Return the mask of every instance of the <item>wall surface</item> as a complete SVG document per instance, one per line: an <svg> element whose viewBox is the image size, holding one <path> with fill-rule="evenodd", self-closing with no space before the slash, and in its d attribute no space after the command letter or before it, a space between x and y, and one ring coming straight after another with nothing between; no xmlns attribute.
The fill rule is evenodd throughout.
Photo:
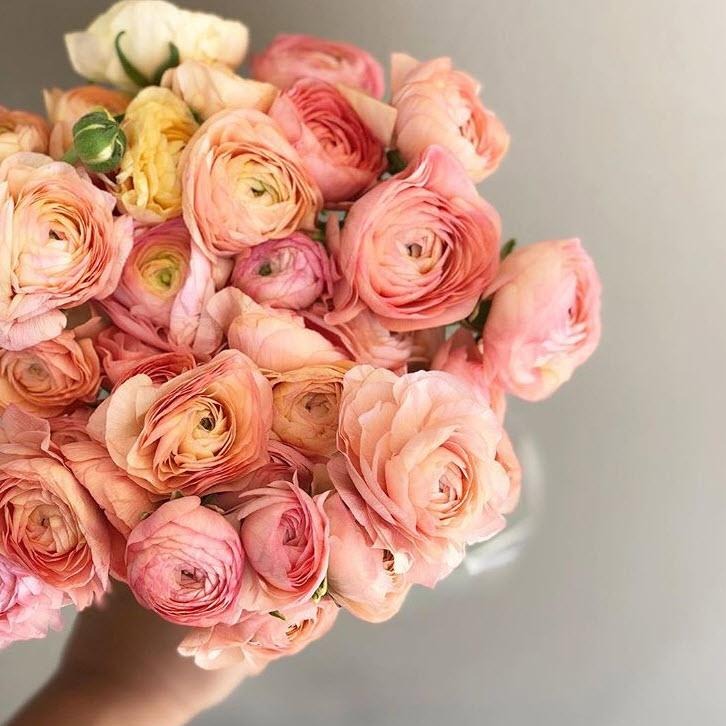
<svg viewBox="0 0 726 726"><path fill-rule="evenodd" d="M518 558L507 567L472 577L462 572L435 592L416 592L399 618L376 628L343 617L332 634L300 656L272 666L266 674L245 684L227 704L198 719L199 726L234 724L477 726L641 726L719 725L726 722L725 655L726 483L724 460L726 326L724 322L726 110L723 75L726 64L726 4L721 0L365 0L196 1L195 5L246 20L258 49L278 31L314 32L363 44L382 58L398 48L425 59L446 53L485 82L484 100L502 116L514 140L501 170L481 187L503 216L506 234L523 242L578 234L595 257L605 283L604 338L600 352L551 401L513 411L517 426L538 449L544 500L542 512ZM64 56L61 31L83 27L104 5L104 1L3 0L0 16L0 104L40 108L40 87L75 83ZM0 654L0 717L9 714L53 667L63 636L19 645Z"/></svg>

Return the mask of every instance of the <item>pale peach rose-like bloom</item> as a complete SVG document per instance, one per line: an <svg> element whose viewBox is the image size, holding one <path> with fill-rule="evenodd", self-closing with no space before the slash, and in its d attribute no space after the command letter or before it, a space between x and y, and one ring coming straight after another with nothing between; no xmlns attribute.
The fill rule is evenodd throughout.
<svg viewBox="0 0 726 726"><path fill-rule="evenodd" d="M332 324L346 323L368 307L388 330L406 331L438 327L458 321L470 314L483 291L494 277L499 263L500 219L494 208L481 198L459 162L443 147L431 146L403 172L379 184L353 204L341 232L336 218L331 216L328 223L328 244L341 277L335 287L334 310L325 317Z"/></svg>
<svg viewBox="0 0 726 726"><path fill-rule="evenodd" d="M125 259L131 249L133 222L129 216L114 217L115 200L113 196L95 187L84 172L40 154L22 153L13 155L0 164L0 346L10 350L19 350L59 335L66 325L66 318L60 309L77 306L91 299L106 297L116 288Z"/></svg>
<svg viewBox="0 0 726 726"><path fill-rule="evenodd" d="M213 628L194 630L185 636L177 651L182 655L193 658L196 665L206 670L234 667L242 668L245 676L258 675L271 661L298 653L311 643L327 634L336 620L338 609L331 599L324 598L317 603L310 601L288 609L279 618L266 613L244 613L238 623L230 626L217 624Z"/></svg>
<svg viewBox="0 0 726 726"><path fill-rule="evenodd" d="M210 338L209 346L217 344L226 337L230 348L237 349L253 360L259 368L266 371L282 373L310 365L329 364L348 359L346 354L317 331L306 328L304 319L290 311L260 305L236 288L224 288L212 298L206 308Z"/></svg>
<svg viewBox="0 0 726 726"><path fill-rule="evenodd" d="M49 423L10 405L0 418L0 510L5 514L0 520L0 554L20 563L31 573L48 585L65 592L79 609L88 606L107 589L110 561L110 544L108 526L96 503L65 465L56 446L51 442Z"/></svg>
<svg viewBox="0 0 726 726"><path fill-rule="evenodd" d="M45 120L37 115L26 111L9 109L0 104L0 161L15 153L23 151L30 152L45 153L48 149L50 131Z"/></svg>
<svg viewBox="0 0 726 726"><path fill-rule="evenodd" d="M276 99L269 111L270 116L276 120L312 175L319 187L326 202L333 203L350 201L374 185L388 164L385 151L391 142L396 115L395 109L355 89L308 78L299 80Z"/></svg>
<svg viewBox="0 0 726 726"><path fill-rule="evenodd" d="M333 599L357 617L369 622L378 623L390 619L399 611L410 588L406 575L394 572L394 554L386 549L373 547L372 542L365 530L355 519L342 500L339 494L335 493L326 500L325 509L330 521L330 559L328 571L328 590ZM342 475L347 476L343 463Z"/></svg>
<svg viewBox="0 0 726 726"><path fill-rule="evenodd" d="M485 370L488 378L508 392L528 401L536 401L547 397L571 377L575 369L589 358L599 343L601 332L601 285L594 263L576 238L536 243L516 250L505 259L496 279L488 290L486 295L493 295L481 342Z"/></svg>
<svg viewBox="0 0 726 726"><path fill-rule="evenodd" d="M213 64L195 60L187 60L165 72L160 85L171 90L184 101L197 117L204 121L219 111L234 108L251 108L266 113L279 92L277 88L270 84L241 77L222 64Z"/></svg>
<svg viewBox="0 0 726 726"><path fill-rule="evenodd" d="M251 64L253 77L273 84L282 89L287 89L300 79L311 78L335 84L340 83L363 91L378 99L383 96L385 85L383 68L368 52L354 45L302 34L279 34L264 51L254 56Z"/></svg>
<svg viewBox="0 0 726 726"><path fill-rule="evenodd" d="M71 65L78 74L99 83L107 83L129 91L139 90L135 80L128 75L121 62L115 47L117 37L123 53L136 70L150 83L169 60L170 44L175 45L181 61L192 60L221 63L231 68L237 67L243 61L248 45L248 30L242 23L221 18L213 14L186 10L164 0L123 0L114 4L98 17L84 30L65 34L65 42Z"/></svg>
<svg viewBox="0 0 726 726"><path fill-rule="evenodd" d="M500 120L483 105L479 97L480 85L474 78L462 71L455 69L450 58L444 57L422 63L405 54L394 53L392 57L392 103L398 112L395 134L395 145L405 160L411 161L432 144L444 146L460 161L473 181L478 183L496 170L509 147L510 137Z"/></svg>
<svg viewBox="0 0 726 726"><path fill-rule="evenodd" d="M127 137L127 146L116 177L117 191L120 206L135 219L144 224L154 224L181 215L181 202L182 196L180 162L183 151L199 126L187 105L168 89L151 86L141 91L128 106L121 127Z"/></svg>
<svg viewBox="0 0 726 726"><path fill-rule="evenodd" d="M76 404L95 402L99 390L101 373L99 360L91 337L84 337L82 328L62 331L56 338L38 343L21 351L0 350L0 410L11 404L16 404L25 411L46 418L57 416Z"/></svg>
<svg viewBox="0 0 726 726"><path fill-rule="evenodd" d="M237 531L222 515L202 506L200 498L191 496L167 502L136 526L129 536L126 551L127 575L130 588L141 605L153 611L170 622L195 627L209 627L218 623L234 624L238 621L242 612L239 595L243 576L245 558Z"/></svg>
<svg viewBox="0 0 726 726"><path fill-rule="evenodd" d="M222 260L214 264L207 259L192 242L183 221L177 218L152 227L137 228L134 245L124 267L118 287L113 294L102 302L102 306L116 326L145 344L159 350L184 353L195 352L212 354L215 350L199 350L199 338L207 334L200 329L204 307L218 289L226 282L232 265L231 261Z"/></svg>
<svg viewBox="0 0 726 726"><path fill-rule="evenodd" d="M307 327L320 333L338 348L346 352L346 357L359 363L365 363L376 367L385 368L398 372L405 372L408 363L414 351L414 334L393 332L384 327L368 309L362 309L353 319L333 325L326 322L326 315L332 310L326 303L320 302L301 312Z"/></svg>
<svg viewBox="0 0 726 726"><path fill-rule="evenodd" d="M47 585L17 563L0 555L0 649L4 648L14 641L44 638L50 629L61 630L60 609L64 603L63 594L58 590Z"/></svg>
<svg viewBox="0 0 726 726"><path fill-rule="evenodd" d="M224 351L208 362L182 374L161 385L154 384L147 375L138 375L123 382L98 408L89 421L89 431L95 440L105 444L112 459L137 484L153 494L169 495L175 492L198 495L227 490L233 482L267 462L267 443L272 417L272 399L270 385L249 359L237 351Z"/></svg>
<svg viewBox="0 0 726 726"><path fill-rule="evenodd" d="M241 520L240 536L246 557L246 570L241 597L245 611L261 611L282 610L305 602L314 596L323 583L327 571L329 555L329 523L323 507L327 493L311 497L294 480L273 482L263 488L245 491L240 496L242 503L235 515Z"/></svg>
<svg viewBox="0 0 726 726"><path fill-rule="evenodd" d="M338 422L338 413L344 374L356 364L347 361L324 365L312 365L270 376L273 393L273 410L272 431L283 441L310 457L331 457L336 451L336 438Z"/></svg>
<svg viewBox="0 0 726 726"><path fill-rule="evenodd" d="M324 292L328 294L332 287L332 274L329 260L325 247L301 233L297 232L284 239L267 241L251 249L249 253L238 256L229 282L259 303L292 310L300 310L313 304Z"/></svg>
<svg viewBox="0 0 726 726"><path fill-rule="evenodd" d="M345 457L349 477L333 477L334 484L345 504L370 537L373 547L388 550L394 557L393 572L406 572L410 582L432 586L460 563L466 545L485 540L500 531L506 524L501 510L510 493L510 481L495 457L502 430L493 412L472 394L467 384L444 372L423 371L399 377L387 370L358 366L345 375L337 446Z"/></svg>
<svg viewBox="0 0 726 726"><path fill-rule="evenodd" d="M431 368L447 372L468 383L477 396L488 405L492 405L490 400L491 396L491 385L485 370L481 347L475 339L472 331L460 327L439 348L434 355Z"/></svg>
<svg viewBox="0 0 726 726"><path fill-rule="evenodd" d="M72 127L83 116L100 108L106 109L111 115L116 116L124 112L132 98L127 94L95 85L84 85L65 90L55 88L43 91L46 112L51 126L48 154L55 159L60 159L73 145Z"/></svg>
<svg viewBox="0 0 726 726"><path fill-rule="evenodd" d="M183 200L184 219L196 244L212 259L216 256L233 256L267 240L287 237L298 229L312 229L323 202L318 187L278 125L267 115L252 109L231 109L217 113L205 122L186 149L182 158Z"/></svg>

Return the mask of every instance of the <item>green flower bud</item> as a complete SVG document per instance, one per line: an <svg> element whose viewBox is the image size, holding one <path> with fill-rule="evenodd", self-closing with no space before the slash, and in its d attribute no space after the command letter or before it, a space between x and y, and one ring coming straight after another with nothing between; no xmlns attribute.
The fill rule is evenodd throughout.
<svg viewBox="0 0 726 726"><path fill-rule="evenodd" d="M76 157L91 171L103 173L112 171L117 168L126 149L126 137L117 120L107 110L103 109L85 114L73 127L74 152Z"/></svg>

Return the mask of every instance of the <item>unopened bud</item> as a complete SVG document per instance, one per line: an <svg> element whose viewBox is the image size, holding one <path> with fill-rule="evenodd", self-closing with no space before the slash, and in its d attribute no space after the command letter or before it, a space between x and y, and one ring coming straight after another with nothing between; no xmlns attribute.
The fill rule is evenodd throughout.
<svg viewBox="0 0 726 726"><path fill-rule="evenodd" d="M101 173L110 172L117 168L126 149L126 137L117 120L106 110L102 109L88 113L76 122L73 127L74 152L80 162L92 171Z"/></svg>

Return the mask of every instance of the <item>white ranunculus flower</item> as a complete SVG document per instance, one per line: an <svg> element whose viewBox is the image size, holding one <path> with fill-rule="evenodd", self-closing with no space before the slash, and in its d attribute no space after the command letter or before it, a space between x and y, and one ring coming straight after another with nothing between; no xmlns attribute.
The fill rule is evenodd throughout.
<svg viewBox="0 0 726 726"><path fill-rule="evenodd" d="M115 48L115 41L119 33L124 32L119 42L124 55L142 75L151 81L169 57L169 43L176 45L181 61L190 59L221 63L231 68L238 66L244 58L248 43L248 30L242 23L223 19L211 14L183 10L164 0L121 0L95 19L86 30L66 34L65 41L72 66L77 73L94 82L105 82L129 91L137 91L138 85L124 68Z"/></svg>

